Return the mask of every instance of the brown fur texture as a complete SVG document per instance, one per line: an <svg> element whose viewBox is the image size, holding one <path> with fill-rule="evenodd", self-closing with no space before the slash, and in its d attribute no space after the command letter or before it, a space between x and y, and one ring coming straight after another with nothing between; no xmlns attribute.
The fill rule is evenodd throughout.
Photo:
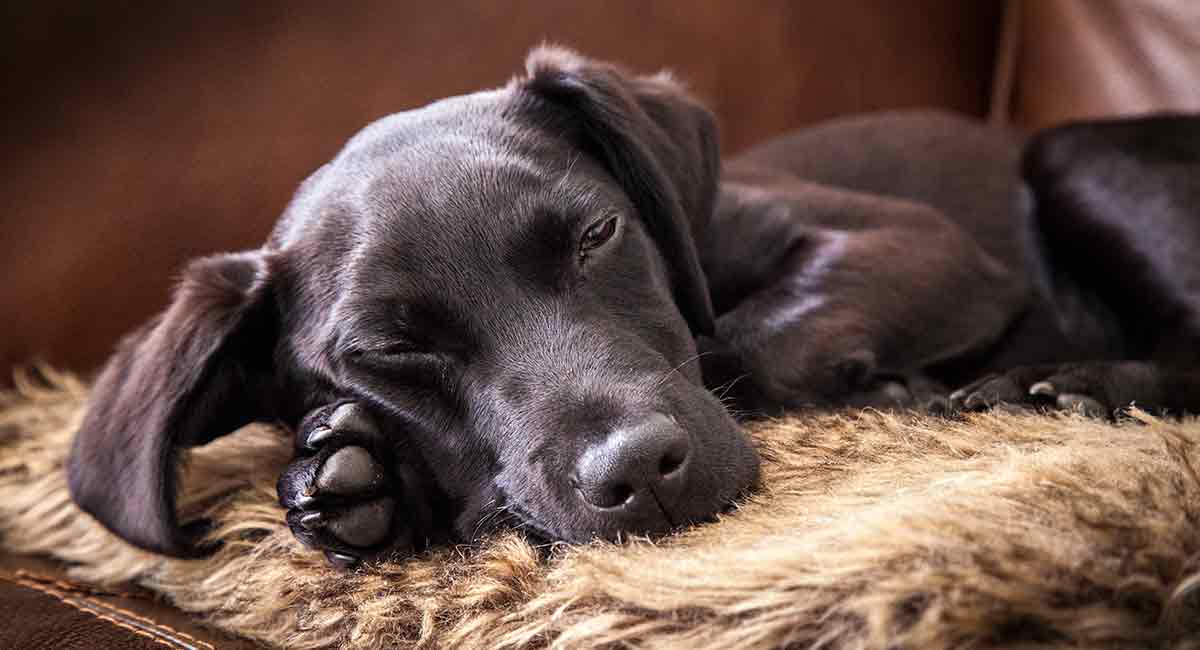
<svg viewBox="0 0 1200 650"><path fill-rule="evenodd" d="M224 543L216 554L198 561L161 558L130 548L77 511L68 497L61 466L87 391L72 377L47 372L48 385L25 380L18 392L0 397L0 544L9 551L46 554L73 563L75 577L103 584L131 581L146 586L214 626L270 643L297 648L613 646L684 648L781 647L857 648L1124 647L1200 648L1200 421L1162 421L1136 412L1119 426L1068 416L983 414L955 420L873 412L801 416L759 424L751 430L765 459L763 489L721 520L663 540L536 549L514 535L500 536L478 549L444 549L417 558L342 574L293 540L275 498L274 481L291 453L285 432L252 427L193 452L183 477L182 519L204 514L217 522L209 537Z"/></svg>

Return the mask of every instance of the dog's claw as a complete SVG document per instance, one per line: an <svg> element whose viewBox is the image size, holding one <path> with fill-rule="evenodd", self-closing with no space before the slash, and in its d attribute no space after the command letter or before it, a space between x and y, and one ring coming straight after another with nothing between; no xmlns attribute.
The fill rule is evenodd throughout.
<svg viewBox="0 0 1200 650"><path fill-rule="evenodd" d="M305 445L308 449L315 450L319 449L332 435L332 429L327 426L322 426L317 428L306 438Z"/></svg>
<svg viewBox="0 0 1200 650"><path fill-rule="evenodd" d="M378 430L377 426L362 406L355 402L344 402L336 407L329 417L328 428L332 430L365 433L374 433Z"/></svg>
<svg viewBox="0 0 1200 650"><path fill-rule="evenodd" d="M411 472L390 463L395 451L364 407L351 401L313 411L302 423L297 441L297 457L280 478L278 488L280 503L289 509L287 519L294 535L306 546L324 551L332 565L349 569L364 560L377 559L398 550L409 550L414 537L407 514L398 504L404 492L400 475L410 476Z"/></svg>
<svg viewBox="0 0 1200 650"><path fill-rule="evenodd" d="M325 556L328 562L335 567L344 570L350 570L356 568L360 561L359 558L346 554L333 551L326 551Z"/></svg>
<svg viewBox="0 0 1200 650"><path fill-rule="evenodd" d="M963 403L965 408L968 410L978 410L990 406L989 401L985 399L983 395L977 392L967 396Z"/></svg>
<svg viewBox="0 0 1200 650"><path fill-rule="evenodd" d="M302 510L309 510L315 508L318 500L314 494L306 492L295 496L290 502L290 507ZM281 497L281 503L283 500L282 495Z"/></svg>
<svg viewBox="0 0 1200 650"><path fill-rule="evenodd" d="M1166 603L1162 613L1161 620L1166 631L1178 638L1182 638L1189 634L1200 633L1200 578L1193 576L1177 588Z"/></svg>
<svg viewBox="0 0 1200 650"><path fill-rule="evenodd" d="M1058 395L1058 391L1053 384L1047 381L1041 381L1032 385L1028 391L1031 396L1038 396L1055 397Z"/></svg>
<svg viewBox="0 0 1200 650"><path fill-rule="evenodd" d="M324 514L318 511L308 513L300 517L299 522L301 526L308 530L313 530L322 524L324 520Z"/></svg>

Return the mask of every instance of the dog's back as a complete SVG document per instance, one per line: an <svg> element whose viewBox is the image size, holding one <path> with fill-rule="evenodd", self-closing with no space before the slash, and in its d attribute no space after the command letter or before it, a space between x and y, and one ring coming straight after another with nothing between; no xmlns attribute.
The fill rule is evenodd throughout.
<svg viewBox="0 0 1200 650"><path fill-rule="evenodd" d="M964 228L989 252L1002 259L1022 263L1026 262L1026 246L1015 234L1027 225L1028 209L1021 196L1019 165L1024 139L1019 133L986 127L974 119L943 111L926 109L897 111L839 118L768 141L730 160L728 166L735 169L747 165L783 170L807 181L868 193L909 200L933 206Z"/></svg>

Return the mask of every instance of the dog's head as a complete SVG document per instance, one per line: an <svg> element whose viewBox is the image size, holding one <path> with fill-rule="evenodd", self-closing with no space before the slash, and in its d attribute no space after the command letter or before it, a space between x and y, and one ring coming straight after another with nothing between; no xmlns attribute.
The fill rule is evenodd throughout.
<svg viewBox="0 0 1200 650"><path fill-rule="evenodd" d="M712 212L719 163L713 117L666 77L637 77L559 49L543 48L530 55L526 74L499 90L460 97L382 119L355 136L341 153L304 183L262 250L203 259L189 266L171 306L160 317L126 339L99 379L68 464L71 491L79 504L120 535L143 548L179 555L192 551L191 538L179 528L174 506L176 450L208 441L252 420L290 421L334 395L357 398L398 423L428 468L433 487L451 504L448 523L458 537L471 537L498 507L544 537L574 541L629 532L655 533L710 517L756 479L757 458L746 438L701 380L693 335L710 332L714 315L694 242Z"/></svg>

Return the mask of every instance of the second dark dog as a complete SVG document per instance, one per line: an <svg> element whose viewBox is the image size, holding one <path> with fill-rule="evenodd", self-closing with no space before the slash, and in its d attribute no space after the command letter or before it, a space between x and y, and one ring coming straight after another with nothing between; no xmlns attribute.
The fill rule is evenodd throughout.
<svg viewBox="0 0 1200 650"><path fill-rule="evenodd" d="M297 430L297 456L278 488L293 532L343 566L445 539L468 540L507 524L542 538L571 541L657 533L709 519L756 482L757 455L712 389L749 415L816 406L918 406L980 408L1005 400L1105 411L1134 401L1147 407L1179 410L1199 406L1195 353L1200 323L1200 215L1197 211L1197 121L1181 118L1077 127L1047 134L1028 147L1021 182L1021 139L957 117L934 113L904 113L838 121L774 141L720 167L713 117L666 77L637 77L558 49L531 54L526 75L499 90L455 98L375 122L304 183L263 249L203 259L190 265L170 309L125 340L98 380L67 469L76 502L116 533L143 548L176 555L195 552L194 536L180 528L174 508L176 453L257 420L280 421Z"/></svg>

